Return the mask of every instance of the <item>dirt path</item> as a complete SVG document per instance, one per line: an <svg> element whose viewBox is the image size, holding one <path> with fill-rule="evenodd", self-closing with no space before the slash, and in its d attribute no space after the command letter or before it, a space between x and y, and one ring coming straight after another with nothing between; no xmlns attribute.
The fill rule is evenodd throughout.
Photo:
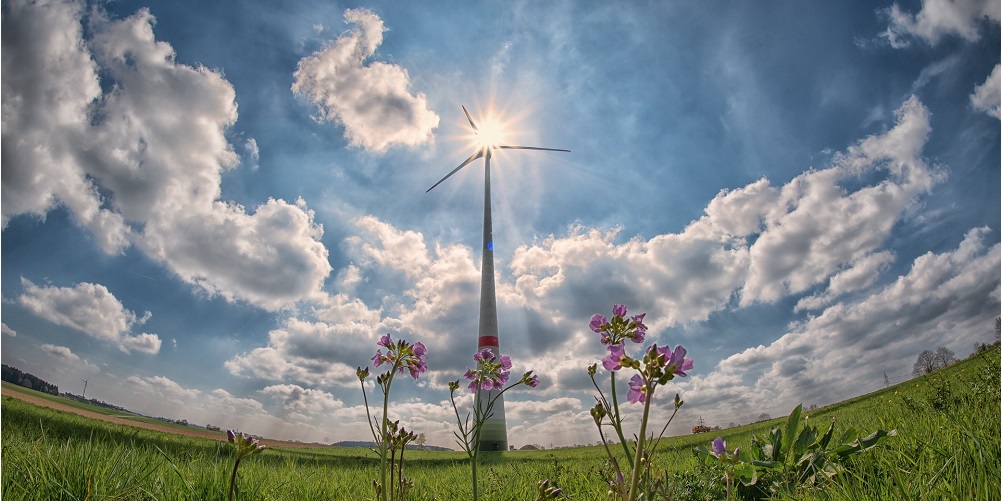
<svg viewBox="0 0 1002 501"><path fill-rule="evenodd" d="M133 419L114 416L98 413L66 405L5 388L2 388L2 395L18 399L32 404L78 415L111 423L120 424L160 432L221 441L226 441L226 433L213 431L191 427L187 428L182 428L139 421ZM270 447L309 448L325 448L330 446L308 443L282 441L263 438L259 438L259 442Z"/></svg>

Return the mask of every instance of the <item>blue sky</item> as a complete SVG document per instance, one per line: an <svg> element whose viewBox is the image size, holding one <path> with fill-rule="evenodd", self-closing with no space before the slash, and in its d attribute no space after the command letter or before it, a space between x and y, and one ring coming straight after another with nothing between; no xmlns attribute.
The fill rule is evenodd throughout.
<svg viewBox="0 0 1002 501"><path fill-rule="evenodd" d="M276 438L331 442L366 436L357 367L368 363L383 332L427 344L429 371L419 380L394 384L393 415L437 445L452 446L447 382L462 376L476 347L483 186L481 163L469 166L430 193L424 191L473 152L463 105L478 119L498 118L513 144L571 149L573 153L503 152L494 157L492 188L501 347L521 370L535 369L543 384L505 394L510 443L591 444L598 439L587 411L594 402L585 369L604 354L587 320L620 302L647 315L650 342L686 346L696 369L660 393L655 416L667 415L673 390L687 402L671 432L684 434L700 416L710 424L747 423L763 412L781 416L798 404L829 404L909 378L917 353L944 345L965 357L976 342L991 341L1000 305L999 1L845 2L806 5L802 2L437 2L24 2L4 5L2 75L2 360L73 392L109 401L145 413L239 429Z"/></svg>

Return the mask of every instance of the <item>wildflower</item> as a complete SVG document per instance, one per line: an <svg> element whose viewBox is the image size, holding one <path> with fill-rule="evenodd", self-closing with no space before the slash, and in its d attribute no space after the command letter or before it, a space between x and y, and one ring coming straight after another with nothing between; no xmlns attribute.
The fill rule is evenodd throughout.
<svg viewBox="0 0 1002 501"><path fill-rule="evenodd" d="M628 311L626 305L616 304L613 308L613 314L617 317L625 317Z"/></svg>
<svg viewBox="0 0 1002 501"><path fill-rule="evenodd" d="M521 383L525 384L533 388L538 387L539 383L538 376L532 374L532 371L527 371L521 379Z"/></svg>
<svg viewBox="0 0 1002 501"><path fill-rule="evenodd" d="M726 443L721 437L717 437L712 443L712 449L715 456L719 458L726 453Z"/></svg>
<svg viewBox="0 0 1002 501"><path fill-rule="evenodd" d="M393 342L388 332L381 337L379 341L377 341L377 345L383 346L387 348L392 348Z"/></svg>
<svg viewBox="0 0 1002 501"><path fill-rule="evenodd" d="M608 347L610 354L602 359L603 365L607 370L614 372L622 368L623 359L629 359L626 355L624 347L621 345L612 345Z"/></svg>
<svg viewBox="0 0 1002 501"><path fill-rule="evenodd" d="M669 357L665 369L666 373L678 375L684 377L688 376L684 371L693 369L693 360L690 358L683 358L686 353L686 349L680 345L676 345L675 350L669 355L665 346L662 353Z"/></svg>
<svg viewBox="0 0 1002 501"><path fill-rule="evenodd" d="M602 332L602 328L608 324L607 319L603 316L598 314L594 314L591 319L589 325L592 330L597 333Z"/></svg>
<svg viewBox="0 0 1002 501"><path fill-rule="evenodd" d="M630 325L633 326L633 330L627 335L634 343L642 343L645 337L647 328L643 321L646 313L642 313L634 316Z"/></svg>
<svg viewBox="0 0 1002 501"><path fill-rule="evenodd" d="M467 386L473 391L499 389L503 387L508 381L512 364L509 356L502 356L499 361L490 348L485 348L475 354L473 358L478 364L478 369L472 369L468 367L464 377L472 382Z"/></svg>
<svg viewBox="0 0 1002 501"><path fill-rule="evenodd" d="M636 373L630 380L628 384L629 386L629 390L627 396L628 401L632 403L640 402L646 398L647 386L642 376Z"/></svg>

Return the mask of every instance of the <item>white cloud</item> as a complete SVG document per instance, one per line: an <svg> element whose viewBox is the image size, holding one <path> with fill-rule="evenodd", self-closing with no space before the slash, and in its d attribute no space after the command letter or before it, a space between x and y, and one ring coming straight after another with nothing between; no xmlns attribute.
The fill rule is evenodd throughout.
<svg viewBox="0 0 1002 501"><path fill-rule="evenodd" d="M16 337L16 331L8 326L8 325L4 323L0 323L0 333L1 331L3 336L4 335L12 337Z"/></svg>
<svg viewBox="0 0 1002 501"><path fill-rule="evenodd" d="M767 227L750 249L749 276L743 287L741 301L744 306L757 301L774 301L788 294L802 292L824 281L841 266L861 258L881 246L896 222L919 195L928 192L943 176L931 169L920 156L930 130L928 110L913 96L896 111L898 123L886 133L870 136L835 157L833 168L806 172L784 186L775 205L765 215ZM849 193L841 184L861 175L885 174L887 178Z"/></svg>
<svg viewBox="0 0 1002 501"><path fill-rule="evenodd" d="M85 45L79 20L83 6L78 2L54 2L43 5L15 0L5 7L2 70L2 125L3 149L2 218L4 228L12 216L30 214L42 217L59 203L67 208L76 223L90 231L101 250L110 253L120 252L128 245L129 231L121 214L110 209L85 170L86 161L81 157L89 140L89 106L101 95L96 66Z"/></svg>
<svg viewBox="0 0 1002 501"><path fill-rule="evenodd" d="M1000 65L997 63L992 72L983 83L977 86L974 92L970 97L971 103L975 110L982 111L998 119L1000 118L1000 94L1002 87L1000 73Z"/></svg>
<svg viewBox="0 0 1002 501"><path fill-rule="evenodd" d="M845 269L832 276L830 280L828 289L823 293L803 298L797 304L794 311L798 311L806 309L816 309L824 306L840 295L864 289L874 284L895 258L893 252L885 251L867 255L854 261Z"/></svg>
<svg viewBox="0 0 1002 501"><path fill-rule="evenodd" d="M407 71L399 66L378 61L365 64L382 42L385 29L382 21L377 15L366 9L350 9L345 12L345 21L357 26L314 54L301 60L294 75L293 92L304 96L318 108L318 120L335 121L344 125L346 137L351 145L381 152L394 145L415 146L433 141L432 131L439 124L439 117L428 109L427 99L422 92L413 97L408 90L410 83Z"/></svg>
<svg viewBox="0 0 1002 501"><path fill-rule="evenodd" d="M138 351L143 353L154 354L160 350L161 341L157 335L145 333L138 335L130 334L132 327L143 323L149 318L149 314L139 319L134 312L126 309L122 304L107 288L100 284L80 283L73 288L48 286L38 286L26 279L22 278L22 284L26 292L18 298L19 303L28 311L41 318L57 324L75 329L97 339L116 345L124 352Z"/></svg>
<svg viewBox="0 0 1002 501"><path fill-rule="evenodd" d="M908 374L915 356L924 349L946 346L960 353L968 349L990 329L999 306L999 299L995 293L999 287L998 269L1002 264L998 243L985 250L983 241L988 229L971 230L955 250L938 254L928 253L915 259L910 272L871 295L854 301L835 304L816 317L810 318L774 342L745 350L722 360L711 374L694 378L687 388L688 396L704 405L722 402L717 408L724 416L731 401L783 402L782 408L801 402L829 403L849 395L831 395L831 389L854 387L856 395L860 389L882 384L882 372Z"/></svg>
<svg viewBox="0 0 1002 501"><path fill-rule="evenodd" d="M282 403L283 408L289 411L303 413L307 415L319 415L342 407L343 403L335 399L333 395L321 390L303 388L301 386L290 384L266 386L260 392Z"/></svg>
<svg viewBox="0 0 1002 501"><path fill-rule="evenodd" d="M999 0L923 0L921 10L916 14L905 12L895 3L887 10L891 23L883 34L894 47L904 47L909 44L908 37L916 37L924 40L933 46L944 36L955 35L969 41L976 41L980 36L980 25L985 18L998 24L1002 5Z"/></svg>
<svg viewBox="0 0 1002 501"><path fill-rule="evenodd" d="M230 300L243 300L273 311L318 293L331 269L321 239L323 230L301 200L295 204L270 199L249 213L243 206L219 199L222 172L237 165L239 159L223 133L238 118L234 90L218 71L176 63L172 46L153 37L154 17L145 8L124 20L110 20L94 10L89 28L93 38L85 41L80 22L81 4L69 1L38 5L14 1L5 19L3 99L4 223L17 214L43 215L57 204L65 205L77 223L88 230L104 252L120 252L131 242L187 282ZM110 90L102 94L97 74L108 80ZM255 143L247 143L253 158Z"/></svg>
<svg viewBox="0 0 1002 501"><path fill-rule="evenodd" d="M50 344L43 344L39 348L44 352L55 358L59 359L63 362L78 362L82 360L67 347L63 346L58 346Z"/></svg>

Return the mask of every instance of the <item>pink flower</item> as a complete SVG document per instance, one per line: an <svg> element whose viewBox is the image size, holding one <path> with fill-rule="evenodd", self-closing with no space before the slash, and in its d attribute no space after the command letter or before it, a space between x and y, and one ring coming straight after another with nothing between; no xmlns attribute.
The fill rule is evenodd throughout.
<svg viewBox="0 0 1002 501"><path fill-rule="evenodd" d="M627 396L628 401L632 403L637 403L642 401L646 401L647 386L642 376L636 373L630 380L628 384L629 386L629 390Z"/></svg>
<svg viewBox="0 0 1002 501"><path fill-rule="evenodd" d="M591 319L589 325L592 330L597 333L602 332L602 327L608 323L606 318L603 316L598 314L594 314Z"/></svg>
<svg viewBox="0 0 1002 501"><path fill-rule="evenodd" d="M625 350L622 345L613 345L608 347L610 354L602 359L603 365L606 369L612 372L618 371L622 366L622 359L626 357Z"/></svg>
<svg viewBox="0 0 1002 501"><path fill-rule="evenodd" d="M613 308L613 314L621 318L626 316L628 310L626 306L620 304L616 304Z"/></svg>
<svg viewBox="0 0 1002 501"><path fill-rule="evenodd" d="M388 333L383 335L377 343L378 345L383 346L387 348L391 347L393 343L391 338L389 334Z"/></svg>

